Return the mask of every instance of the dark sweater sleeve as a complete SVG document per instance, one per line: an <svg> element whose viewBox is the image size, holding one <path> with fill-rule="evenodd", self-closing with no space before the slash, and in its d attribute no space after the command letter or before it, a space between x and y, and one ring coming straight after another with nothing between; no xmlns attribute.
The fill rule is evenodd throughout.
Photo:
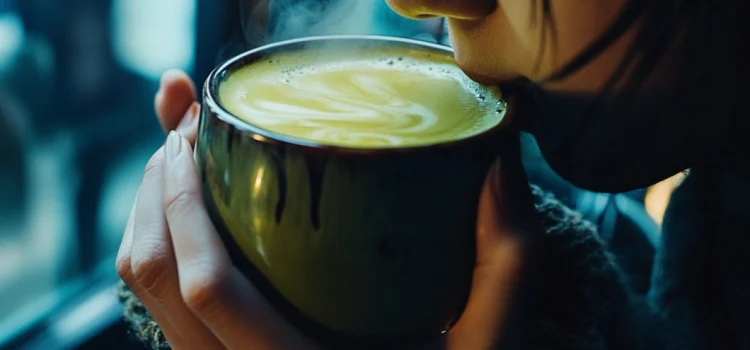
<svg viewBox="0 0 750 350"><path fill-rule="evenodd" d="M550 194L535 186L531 186L536 208L539 213L544 231L542 238L542 256L537 257L540 263L539 284L535 285L533 307L523 326L527 335L522 342L522 349L527 350L545 349L569 350L640 349L637 343L639 338L634 334L633 304L627 291L622 282L621 275L613 258L597 235L593 225L582 219L581 215L567 208ZM121 297L126 307L124 317L130 325L132 335L139 341L154 349L167 349L168 345L156 324L136 297L123 286Z"/></svg>
<svg viewBox="0 0 750 350"><path fill-rule="evenodd" d="M687 179L674 193L666 214L663 228L662 245L657 255L654 271L650 302L664 326L660 330L663 350L688 350L719 349L725 350L750 349L750 251L750 175L748 169L739 166L707 169L693 169Z"/></svg>
<svg viewBox="0 0 750 350"><path fill-rule="evenodd" d="M551 195L532 185L536 208L540 215L545 232L541 242L539 280L530 322L528 345L524 349L588 350L613 349L643 349L634 318L638 306L623 282L622 275L613 257L599 238L594 225L583 219L580 214L569 209Z"/></svg>

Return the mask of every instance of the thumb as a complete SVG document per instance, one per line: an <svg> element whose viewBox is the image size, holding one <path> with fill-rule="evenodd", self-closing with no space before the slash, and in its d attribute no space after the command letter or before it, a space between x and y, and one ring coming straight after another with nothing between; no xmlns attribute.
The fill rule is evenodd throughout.
<svg viewBox="0 0 750 350"><path fill-rule="evenodd" d="M534 208L528 182L520 160L520 140L516 140L513 144L504 147L502 158L489 173L482 191L479 204L476 239L477 259L474 271L470 297L463 314L458 322L446 337L446 349L493 349L501 342L512 312L511 308L517 303L516 292L521 286L521 276L526 264L526 255L536 212Z"/></svg>

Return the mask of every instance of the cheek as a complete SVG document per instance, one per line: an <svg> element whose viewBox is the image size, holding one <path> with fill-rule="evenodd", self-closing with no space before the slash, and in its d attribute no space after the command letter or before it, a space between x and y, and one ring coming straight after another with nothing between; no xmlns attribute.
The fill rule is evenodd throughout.
<svg viewBox="0 0 750 350"><path fill-rule="evenodd" d="M451 42L455 52L457 62L469 76L482 76L485 83L500 83L517 78L523 75L525 66L528 59L528 52L503 16L497 12L480 21L473 22L450 19L448 20Z"/></svg>
<svg viewBox="0 0 750 350"><path fill-rule="evenodd" d="M469 73L493 77L496 82L502 82L509 79L515 79L520 77L533 78L535 73L544 63L543 58L540 54L542 38L540 29L543 22L543 17L541 9L541 1L535 0L497 0L497 7L494 12L478 21L465 21L453 19L449 19L450 33L459 64Z"/></svg>
<svg viewBox="0 0 750 350"><path fill-rule="evenodd" d="M499 3L499 9L503 16L507 20L507 25L520 42L528 49L531 42L538 44L539 40L538 29L543 19L540 0L501 0ZM569 0L561 0L564 1L571 1Z"/></svg>
<svg viewBox="0 0 750 350"><path fill-rule="evenodd" d="M598 0L583 0L579 1L552 1L552 14L555 25L555 34L541 46L538 55L543 58L544 62L543 68L536 72L534 79L544 78L560 70L568 63L577 57L603 35L620 14L625 4L623 0L602 1ZM566 79L558 82L548 87L558 90L568 90L599 91L616 70L625 54L629 48L633 38L632 30L614 42L584 67Z"/></svg>
<svg viewBox="0 0 750 350"><path fill-rule="evenodd" d="M552 1L551 18L545 18L540 0L498 0L498 6L494 12L480 20L467 21L449 18L450 33L458 62L470 76L492 77L483 81L498 83L514 78L523 77L538 81L547 77L560 69L600 36L618 15L624 5L624 0L562 0ZM631 39L626 36L581 71L561 82L548 87L555 89L597 91L616 68ZM554 32L550 31L549 23L555 23Z"/></svg>

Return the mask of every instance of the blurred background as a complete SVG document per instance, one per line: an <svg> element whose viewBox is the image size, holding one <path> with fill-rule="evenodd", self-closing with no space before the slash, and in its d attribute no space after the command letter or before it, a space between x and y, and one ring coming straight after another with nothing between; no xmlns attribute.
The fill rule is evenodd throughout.
<svg viewBox="0 0 750 350"><path fill-rule="evenodd" d="M239 52L272 41L317 34L380 34L414 38L448 45L448 36L440 20L419 22L402 19L388 10L383 0L338 1L346 6L333 5L331 0L0 0L0 148L4 155L0 167L0 348L57 349L99 349L134 348L118 320L121 312L115 287L119 279L114 269L114 258L145 162L164 140L153 111L153 99L161 73L170 68L185 69L199 84L218 63ZM667 198L679 179L628 194L608 195L580 191L558 178L546 166L529 137L525 148L527 168L533 181L554 192L602 228L602 235L626 262L626 270L642 291L647 287L654 246L658 245L658 224Z"/></svg>

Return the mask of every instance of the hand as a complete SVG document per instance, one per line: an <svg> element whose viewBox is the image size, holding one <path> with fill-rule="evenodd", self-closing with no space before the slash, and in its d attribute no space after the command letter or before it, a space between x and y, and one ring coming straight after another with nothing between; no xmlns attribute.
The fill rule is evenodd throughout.
<svg viewBox="0 0 750 350"><path fill-rule="evenodd" d="M196 102L196 90L189 78L180 71L169 71L163 76L161 86L156 98L156 111L163 129L171 132L165 143L149 160L124 233L116 264L119 275L144 304L174 349L309 349L319 347L304 336L275 311L259 292L233 265L205 209L197 171L192 156L200 107ZM452 330L435 346L442 349L490 349L501 339L503 326L522 267L523 246L519 231L506 220L500 220L508 208L496 191L498 179L496 168L491 181L487 181L481 196L477 235L477 261L471 295L462 317Z"/></svg>

